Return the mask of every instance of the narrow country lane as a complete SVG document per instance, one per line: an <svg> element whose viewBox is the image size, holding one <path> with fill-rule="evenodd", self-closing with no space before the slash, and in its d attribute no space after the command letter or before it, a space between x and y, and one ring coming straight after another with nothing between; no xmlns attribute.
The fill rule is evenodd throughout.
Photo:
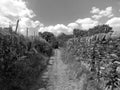
<svg viewBox="0 0 120 90"><path fill-rule="evenodd" d="M55 50L55 56L53 57L51 57L52 66L49 68L48 73L50 87L49 85L48 90L82 90L82 87L80 86L83 86L84 79L85 75L82 76L80 81L78 82L73 82L71 79L70 81L68 77L69 75L68 76L66 72L67 68L67 65L63 63L62 59L61 61L62 57L61 59L61 52L62 54L61 50Z"/></svg>

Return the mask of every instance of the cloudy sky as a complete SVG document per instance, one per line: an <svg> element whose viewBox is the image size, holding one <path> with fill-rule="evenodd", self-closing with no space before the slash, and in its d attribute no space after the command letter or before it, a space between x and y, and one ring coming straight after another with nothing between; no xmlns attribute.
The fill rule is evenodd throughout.
<svg viewBox="0 0 120 90"><path fill-rule="evenodd" d="M120 25L120 0L0 0L0 26L5 27L9 26L9 24L13 25L14 28L17 20L20 19L19 30L19 32L25 34L26 30L26 28L29 28L30 34L33 34L34 30L37 34L38 31L41 32L47 31L52 32L56 35L60 34L62 32L67 34L71 34L74 28L77 28L86 30L95 26L99 24L109 24L116 32L119 31Z"/></svg>

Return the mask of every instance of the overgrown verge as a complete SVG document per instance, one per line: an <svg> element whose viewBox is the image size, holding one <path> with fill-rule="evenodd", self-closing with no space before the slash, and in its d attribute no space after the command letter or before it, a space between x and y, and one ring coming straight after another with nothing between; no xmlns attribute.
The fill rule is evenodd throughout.
<svg viewBox="0 0 120 90"><path fill-rule="evenodd" d="M0 31L0 90L37 90L41 88L45 88L47 85L47 80L42 78L43 75L47 68L48 62L49 62L49 58L53 55L53 50L51 46L43 39L39 37L35 37L32 39L28 37L25 37L21 35L17 34L13 32L9 33L10 32L4 33L2 32L4 31Z"/></svg>
<svg viewBox="0 0 120 90"><path fill-rule="evenodd" d="M85 80L83 85L80 86L83 87L79 90L104 90L108 88L111 90L114 90L115 88L119 90L120 84L119 80L120 76L119 70L120 54L120 38L115 39L111 37L112 31L111 33L109 29L108 31L103 33L102 31L100 34L100 30L99 32L94 34L93 29L92 32L90 31L86 31L83 36L79 36L75 38L69 40L63 50L63 56L62 54L63 59L62 59L64 63L68 64L69 68L68 67L69 79L76 81L80 80L80 78L84 73L86 76L86 80ZM93 34L90 34L91 32ZM103 32L103 29L101 29L102 30ZM76 34L78 34L77 32Z"/></svg>

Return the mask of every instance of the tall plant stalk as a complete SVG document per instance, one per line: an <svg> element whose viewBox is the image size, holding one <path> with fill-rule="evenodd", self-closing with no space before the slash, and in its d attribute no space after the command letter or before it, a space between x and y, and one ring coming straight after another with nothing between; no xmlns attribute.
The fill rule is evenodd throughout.
<svg viewBox="0 0 120 90"><path fill-rule="evenodd" d="M18 18L17 22L15 32L17 33L18 28L19 24L19 20L20 21Z"/></svg>

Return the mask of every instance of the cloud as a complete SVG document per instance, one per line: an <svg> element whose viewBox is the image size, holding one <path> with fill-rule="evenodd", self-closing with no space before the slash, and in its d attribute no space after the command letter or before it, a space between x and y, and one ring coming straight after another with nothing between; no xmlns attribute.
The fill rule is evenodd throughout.
<svg viewBox="0 0 120 90"><path fill-rule="evenodd" d="M1 15L0 16L0 27L5 27L9 26L9 24L11 20L8 18Z"/></svg>
<svg viewBox="0 0 120 90"><path fill-rule="evenodd" d="M113 27L116 27L120 26L120 17L115 17L111 19L106 22L106 24L108 24Z"/></svg>
<svg viewBox="0 0 120 90"><path fill-rule="evenodd" d="M96 20L98 20L104 16L100 15L93 15L92 18Z"/></svg>
<svg viewBox="0 0 120 90"><path fill-rule="evenodd" d="M72 34L72 31L74 31L70 28L62 24L58 24L54 26L42 27L39 29L39 32L46 32L44 31L50 32L57 36L58 35L62 33L68 34Z"/></svg>
<svg viewBox="0 0 120 90"><path fill-rule="evenodd" d="M81 28L86 30L90 28L92 28L97 25L99 24L99 22L95 20L93 20L90 18L86 18L82 19L79 19L75 22L81 26Z"/></svg>
<svg viewBox="0 0 120 90"><path fill-rule="evenodd" d="M90 12L94 14L97 13L101 12L100 11L100 9L95 7L92 7L92 10Z"/></svg>
<svg viewBox="0 0 120 90"><path fill-rule="evenodd" d="M120 17L114 17L112 18L105 23L112 27L114 32L113 35L114 36L120 36Z"/></svg>
<svg viewBox="0 0 120 90"><path fill-rule="evenodd" d="M78 30L80 27L77 23L73 22L75 23L70 23L66 26L68 26L68 28L75 29L77 28Z"/></svg>
<svg viewBox="0 0 120 90"><path fill-rule="evenodd" d="M34 12L32 10L28 9L28 8L25 1L21 0L0 0L0 14L4 15L5 16L21 17L27 17L31 18L35 16Z"/></svg>
<svg viewBox="0 0 120 90"><path fill-rule="evenodd" d="M67 26L62 24L58 24L54 26L50 25L52 26L44 27L40 27L39 32L43 32L48 31L46 32L51 32L55 35L57 36L58 35L62 33L68 34L72 34L74 29L77 28L77 29L81 29L88 30L88 29L93 27L97 25L98 25L98 21L93 20L90 18L82 18L84 19L79 19L74 22L68 24Z"/></svg>
<svg viewBox="0 0 120 90"><path fill-rule="evenodd" d="M29 28L35 28L40 25L42 24L38 21L34 21L29 18L25 17L20 19L20 24L19 22L21 29L22 27Z"/></svg>
<svg viewBox="0 0 120 90"><path fill-rule="evenodd" d="M27 7L27 3L25 1L21 0L0 0L0 26L3 27L8 27L10 23L11 24L13 25L13 29L15 29L16 23L16 21L19 19L20 20L19 25L19 29L18 27L19 32L23 33L27 32L26 31L25 32L26 28L37 28L44 25L41 23L39 22L41 21L35 20L37 21L31 20L36 16L35 14L32 10Z"/></svg>
<svg viewBox="0 0 120 90"><path fill-rule="evenodd" d="M35 31L36 35L37 34L40 27L43 27L44 25L38 21L34 21L29 18L24 17L24 18L21 19L19 25L18 29L20 29L19 33L21 33L25 35L26 35L26 33L27 27L29 30L29 35L33 35Z"/></svg>
<svg viewBox="0 0 120 90"><path fill-rule="evenodd" d="M103 17L107 17L110 18L114 16L113 12L111 11L113 11L112 7L108 7L104 10L100 10L99 8L93 7L92 6L92 10L89 12L95 15L92 16L92 18L98 20Z"/></svg>

